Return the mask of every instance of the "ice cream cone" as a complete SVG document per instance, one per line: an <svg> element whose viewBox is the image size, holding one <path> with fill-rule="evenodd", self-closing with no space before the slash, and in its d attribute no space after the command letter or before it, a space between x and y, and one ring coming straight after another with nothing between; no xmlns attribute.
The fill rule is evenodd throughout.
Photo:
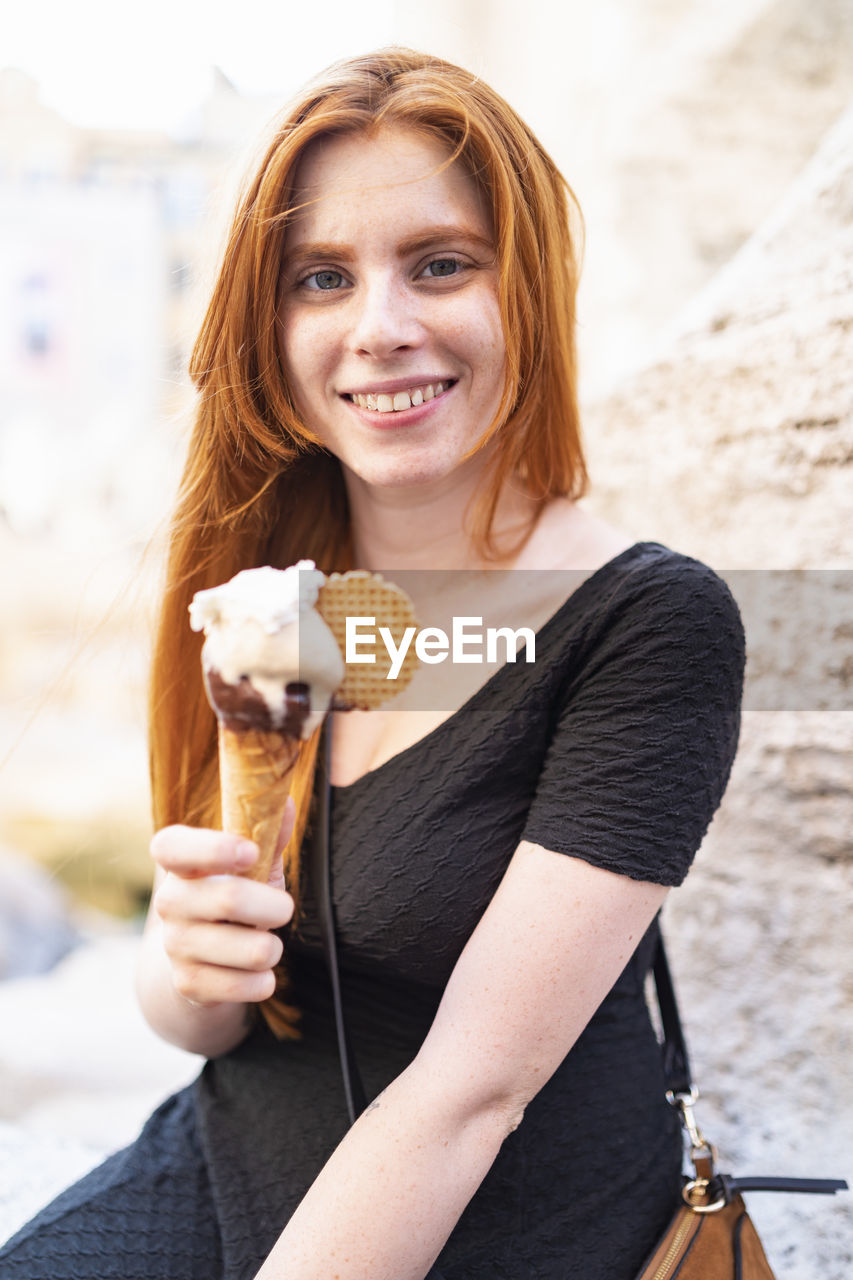
<svg viewBox="0 0 853 1280"><path fill-rule="evenodd" d="M267 881L275 857L284 808L302 748L323 721L331 706L371 710L395 695L411 680L418 659L409 651L397 679L389 681L390 659L380 654L374 664L345 666L344 659L347 616L372 617L376 626L387 627L398 643L407 629L416 630L412 604L406 594L377 575L358 570L326 577L307 560L282 571L267 567L243 571L225 585L197 593L190 610L192 627L206 632L202 656L206 694L218 718L222 829L257 842L261 856L247 874L256 880Z"/></svg>
<svg viewBox="0 0 853 1280"><path fill-rule="evenodd" d="M283 734L252 729L232 730L219 721L219 760L223 830L246 837L259 845L260 856L247 873L253 879L267 882L276 855L284 808L290 789L302 742Z"/></svg>

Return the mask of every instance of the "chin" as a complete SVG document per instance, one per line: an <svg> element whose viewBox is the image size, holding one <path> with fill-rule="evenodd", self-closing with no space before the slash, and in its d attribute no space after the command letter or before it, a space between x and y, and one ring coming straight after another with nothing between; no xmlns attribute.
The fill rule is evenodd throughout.
<svg viewBox="0 0 853 1280"><path fill-rule="evenodd" d="M401 459L393 462L387 460L373 467L365 466L350 469L356 477L369 487L388 490L412 488L440 483L459 470L460 463L450 464L433 459L416 461Z"/></svg>

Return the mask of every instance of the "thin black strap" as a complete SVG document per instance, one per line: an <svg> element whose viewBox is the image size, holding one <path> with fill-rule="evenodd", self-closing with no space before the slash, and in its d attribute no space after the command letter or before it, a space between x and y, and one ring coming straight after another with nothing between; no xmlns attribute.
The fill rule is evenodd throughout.
<svg viewBox="0 0 853 1280"><path fill-rule="evenodd" d="M327 721L320 748L319 775L317 791L317 810L311 846L312 872L326 964L331 982L336 1028L346 1101L351 1125L367 1106L366 1095L351 1047L341 996L332 896L330 853L330 804L331 732Z"/></svg>
<svg viewBox="0 0 853 1280"><path fill-rule="evenodd" d="M696 1095L692 1082L685 1039L673 983L662 936L659 929L652 967L664 1036L662 1048L666 1090L676 1098L693 1099ZM711 1187L713 1194L720 1193L727 1204L735 1194L751 1191L764 1191L815 1194L831 1194L848 1189L847 1181L836 1179L812 1179L758 1176L737 1177L717 1173Z"/></svg>
<svg viewBox="0 0 853 1280"><path fill-rule="evenodd" d="M676 1096L691 1093L692 1083L688 1054L674 987L662 935L658 928L658 937L652 966L664 1037L662 1048L666 1089Z"/></svg>
<svg viewBox="0 0 853 1280"><path fill-rule="evenodd" d="M727 1204L736 1194L755 1191L815 1194L832 1194L849 1189L846 1181L839 1179L822 1179L757 1176L737 1177L726 1174L718 1174L712 1187L718 1183L723 1190Z"/></svg>
<svg viewBox="0 0 853 1280"><path fill-rule="evenodd" d="M318 804L311 845L312 872L325 957L332 988L336 1029L343 1081L350 1123L354 1124L367 1105L366 1095L350 1043L342 1001L338 965L331 886L330 827L331 729L328 720L323 731L321 746L317 796ZM444 1280L442 1275L434 1266L428 1273L426 1280Z"/></svg>

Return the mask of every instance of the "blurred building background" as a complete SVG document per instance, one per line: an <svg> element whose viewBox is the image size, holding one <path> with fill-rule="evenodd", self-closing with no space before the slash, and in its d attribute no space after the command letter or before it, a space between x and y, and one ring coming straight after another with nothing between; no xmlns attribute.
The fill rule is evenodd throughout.
<svg viewBox="0 0 853 1280"><path fill-rule="evenodd" d="M144 712L146 658L162 541L192 406L185 370L237 185L263 128L294 89L332 58L397 41L467 64L501 91L533 126L577 192L588 226L580 315L582 379L595 508L643 537L659 538L722 569L852 570L853 242L853 3L845 0L601 0L596 5L506 0L366 0L358 15L332 2L265 16L248 0L245 18L264 68L222 37L195 100L166 121L154 107L132 127L69 105L27 65L0 68L0 845L0 978L48 967L79 933L97 938L49 976L0 983L0 1014L27 1031L0 1052L0 1076L15 1168L33 1168L32 1207L51 1190L42 1173L49 1156L58 1182L131 1133L152 1098L193 1066L155 1047L129 1012L116 1014L130 1044L147 1046L120 1059L110 1106L92 1062L100 1015L84 998L106 962L124 979L128 960L105 919L71 911L56 886L69 885L76 902L130 919L142 908L150 876ZM724 810L672 915L675 949L699 999L696 1032L716 1041L700 1064L727 1087L713 1102L729 1150L774 1173L845 1174L825 1161L853 1145L834 1130L850 1032L844 905L850 884L852 717L842 695L853 686L853 622L841 620L827 664L838 697L808 711L748 712L740 763ZM852 1260L849 1225L825 1205L798 1207L774 1261L780 1277L842 1280ZM744 1114L733 1104L732 1057L749 1063L749 1078L780 1087L779 1066L764 1062L770 1039L801 1104L775 1127L747 1109L748 1128L777 1143L776 1163L743 1141ZM127 48L104 55L159 99L201 40L168 24L169 71ZM80 1047L59 1067L54 1036L57 998L73 1011ZM698 920L730 957L715 1004L701 976L718 962L697 940ZM802 1155L816 1126L827 1154L819 1168L788 1154ZM83 1144L57 1162L54 1134ZM742 971L759 955L755 988L743 991ZM811 639L799 628L790 679ZM86 66L82 45L69 44L67 62ZM113 986L115 1010L131 1000L124 986ZM21 857L49 870L46 884ZM753 1045L744 1028L762 1025Z"/></svg>
<svg viewBox="0 0 853 1280"><path fill-rule="evenodd" d="M36 80L25 71L0 69L0 544L9 609L0 627L0 729L4 748L13 752L0 773L0 839L45 859L92 901L127 911L136 908L148 876L143 689L151 583L156 581L157 551L145 554L169 507L192 402L185 370L218 242L217 214L231 197L234 161L282 101L240 95L220 70L212 68L208 95L174 132L78 127L42 102Z"/></svg>

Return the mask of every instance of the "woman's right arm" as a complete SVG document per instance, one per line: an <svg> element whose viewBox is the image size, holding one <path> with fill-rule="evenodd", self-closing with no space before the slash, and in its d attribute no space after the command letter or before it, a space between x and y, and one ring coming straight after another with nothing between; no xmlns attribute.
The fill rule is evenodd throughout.
<svg viewBox="0 0 853 1280"><path fill-rule="evenodd" d="M285 889L279 862L268 883L256 882L243 874L259 855L256 845L228 833L173 825L156 833L150 849L157 865L151 903L142 942L137 973L137 993L143 1013L154 1030L165 1039L189 1051L213 1058L239 1045L252 1025L254 1005L273 994L275 987L274 967L282 957L282 941L270 931L283 927L293 915L294 901ZM282 832L285 841L292 823L292 808L289 804Z"/></svg>

